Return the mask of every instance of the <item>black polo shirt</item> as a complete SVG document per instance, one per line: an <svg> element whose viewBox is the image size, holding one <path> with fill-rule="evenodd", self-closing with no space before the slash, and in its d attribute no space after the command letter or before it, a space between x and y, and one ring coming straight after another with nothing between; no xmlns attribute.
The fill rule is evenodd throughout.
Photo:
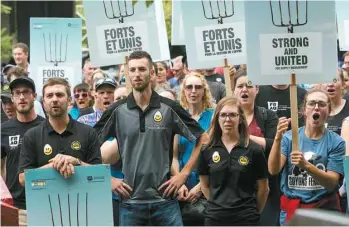
<svg viewBox="0 0 349 227"><path fill-rule="evenodd" d="M96 131L91 127L78 122L74 120L70 116L70 121L65 131L59 135L51 126L48 120L36 127L31 129L24 135L23 144L21 148L19 170L21 174L26 169L32 169L41 167L47 164L49 160L53 158L58 154L62 154L72 156L79 159L84 162L91 164L101 164L101 155L100 148L101 144L99 141Z"/></svg>
<svg viewBox="0 0 349 227"><path fill-rule="evenodd" d="M10 192L14 202L14 206L20 209L26 209L25 191L23 186L19 183L18 176L18 171L20 156L20 150L22 145L23 139L24 134L29 130L34 127L42 123L45 119L38 115L33 121L27 122L20 122L17 118L9 120L1 124L1 158L6 158L6 184Z"/></svg>
<svg viewBox="0 0 349 227"><path fill-rule="evenodd" d="M218 143L211 147L206 148L201 152L199 162L198 171L200 175L209 175L210 196L205 213L206 217L220 221L224 220L228 221L230 225L244 223L248 220L259 220L259 215L256 204L257 180L268 178L268 170L266 158L264 156L263 148L258 144L250 140L249 144L246 148L243 140L229 153L221 140Z"/></svg>

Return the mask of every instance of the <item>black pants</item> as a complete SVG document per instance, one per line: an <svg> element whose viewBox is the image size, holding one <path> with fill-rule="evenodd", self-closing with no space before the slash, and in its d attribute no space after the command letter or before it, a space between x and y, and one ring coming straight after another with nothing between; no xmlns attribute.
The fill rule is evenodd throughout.
<svg viewBox="0 0 349 227"><path fill-rule="evenodd" d="M259 220L252 221L246 220L239 222L235 222L231 220L219 220L207 218L205 218L205 226L259 226L261 225L259 221Z"/></svg>
<svg viewBox="0 0 349 227"><path fill-rule="evenodd" d="M266 204L262 213L261 212L260 221L262 226L280 226L279 220L280 214L280 195L276 193L272 193L274 194L269 194Z"/></svg>
<svg viewBox="0 0 349 227"><path fill-rule="evenodd" d="M113 203L113 214L114 226L119 226L119 200L112 199Z"/></svg>

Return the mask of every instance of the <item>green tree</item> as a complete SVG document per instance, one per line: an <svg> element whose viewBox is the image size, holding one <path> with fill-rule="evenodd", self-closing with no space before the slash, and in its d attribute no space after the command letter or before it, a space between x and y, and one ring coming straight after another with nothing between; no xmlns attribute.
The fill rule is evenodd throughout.
<svg viewBox="0 0 349 227"><path fill-rule="evenodd" d="M2 28L1 31L1 60L4 61L8 61L10 58L12 54L12 44L13 36L8 32L6 28ZM11 7L5 5L1 3L0 4L1 10L1 14L5 14L7 15L11 13Z"/></svg>

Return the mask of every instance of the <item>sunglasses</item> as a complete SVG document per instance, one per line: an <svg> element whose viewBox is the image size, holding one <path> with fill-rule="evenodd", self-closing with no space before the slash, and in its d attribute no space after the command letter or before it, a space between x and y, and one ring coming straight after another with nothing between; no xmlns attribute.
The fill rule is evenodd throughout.
<svg viewBox="0 0 349 227"><path fill-rule="evenodd" d="M191 89L195 88L195 90L199 90L203 89L203 85L186 85L185 88L187 90L193 90Z"/></svg>
<svg viewBox="0 0 349 227"><path fill-rule="evenodd" d="M107 82L110 83L114 84L116 87L116 83L114 79L110 78L102 78L97 80L95 85L96 87L102 84Z"/></svg>
<svg viewBox="0 0 349 227"><path fill-rule="evenodd" d="M114 100L116 101L123 99L128 97L126 96L121 96L117 98Z"/></svg>
<svg viewBox="0 0 349 227"><path fill-rule="evenodd" d="M74 97L75 99L79 99L80 98L80 94L74 94ZM84 98L88 97L88 94L86 93L82 93L81 96Z"/></svg>

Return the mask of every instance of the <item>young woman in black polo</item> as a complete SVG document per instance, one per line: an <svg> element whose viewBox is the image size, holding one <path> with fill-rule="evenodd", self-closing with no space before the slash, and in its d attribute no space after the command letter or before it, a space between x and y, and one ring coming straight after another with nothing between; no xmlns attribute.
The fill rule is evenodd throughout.
<svg viewBox="0 0 349 227"><path fill-rule="evenodd" d="M201 152L200 157L198 170L200 178L201 189L208 201L205 213L205 225L260 225L260 215L265 205L268 195L268 169L263 149L260 145L249 139L248 127L242 106L236 97L225 97L217 105L209 132L210 140L206 148Z"/></svg>

